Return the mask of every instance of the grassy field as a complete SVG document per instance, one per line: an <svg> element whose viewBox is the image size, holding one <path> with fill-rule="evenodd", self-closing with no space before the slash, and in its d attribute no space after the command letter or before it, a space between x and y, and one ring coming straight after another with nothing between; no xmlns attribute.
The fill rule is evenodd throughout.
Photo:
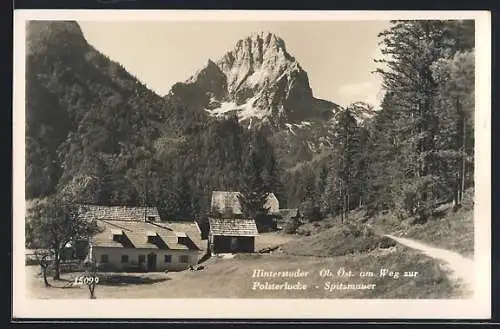
<svg viewBox="0 0 500 329"><path fill-rule="evenodd" d="M375 248L368 252L355 253L343 256L301 256L288 254L284 251L292 252L295 247L301 248L296 236L287 236L276 233L262 235L258 243L263 246L286 242L282 249L270 254L242 254L231 257L218 257L208 260L203 271L190 271L163 273L100 273L101 281L94 292L99 299L106 298L402 298L448 298L461 296L462 290L459 285L448 280L447 273L439 263L414 251L398 245L388 248ZM26 266L29 297L41 299L62 298L90 298L87 287L67 287L79 273L63 274L64 281L50 282L57 287L46 288L43 283L43 279L37 275L39 268L35 266ZM254 269L268 271L297 271L308 272L308 276L287 278L269 277L253 277ZM301 290L286 290L260 289L267 282L268 286L274 284L278 285L282 284L308 286ZM375 285L368 289L330 289L333 284L356 284ZM381 268L400 273L399 277L379 277ZM347 274L351 270L351 277L336 275L342 267ZM419 272L415 277L404 277L404 272ZM359 275L363 272L365 276Z"/></svg>
<svg viewBox="0 0 500 329"><path fill-rule="evenodd" d="M265 248L272 248L277 246L282 245L288 242L297 240L299 237L295 235L287 234L282 233L284 232L279 231L277 232L272 232L260 234L255 240L255 250L258 251Z"/></svg>
<svg viewBox="0 0 500 329"><path fill-rule="evenodd" d="M283 245L282 249L286 254L300 256L313 256L328 257L367 253L380 247L385 248L391 247L397 245L394 241L377 235L374 230L365 225L357 223L347 223L343 225L334 225L333 227L321 229L318 233L293 240Z"/></svg>

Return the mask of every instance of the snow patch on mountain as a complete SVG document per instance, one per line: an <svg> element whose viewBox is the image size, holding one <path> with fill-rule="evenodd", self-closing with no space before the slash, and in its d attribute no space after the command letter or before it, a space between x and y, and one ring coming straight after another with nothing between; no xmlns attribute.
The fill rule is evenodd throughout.
<svg viewBox="0 0 500 329"><path fill-rule="evenodd" d="M311 122L307 121L301 121L301 123L299 124L295 124L297 127L302 128L306 127L307 126L311 126Z"/></svg>
<svg viewBox="0 0 500 329"><path fill-rule="evenodd" d="M293 135L297 135L296 134L293 130L293 124L286 123L285 126L289 129L290 133L292 133Z"/></svg>
<svg viewBox="0 0 500 329"><path fill-rule="evenodd" d="M219 107L212 109L205 109L205 111L206 111L213 116L215 116L219 117L223 115L228 114L233 111L237 111L238 109L238 105L233 101L229 102L224 102L220 103ZM213 99L210 103L214 103Z"/></svg>
<svg viewBox="0 0 500 329"><path fill-rule="evenodd" d="M218 107L211 109L204 109L211 115L217 117L223 117L228 115L232 113L236 113L238 117L239 121L244 121L252 119L263 119L270 114L271 110L263 110L255 106L254 104L258 97L257 96L249 99L246 103L238 105L235 101L221 102Z"/></svg>

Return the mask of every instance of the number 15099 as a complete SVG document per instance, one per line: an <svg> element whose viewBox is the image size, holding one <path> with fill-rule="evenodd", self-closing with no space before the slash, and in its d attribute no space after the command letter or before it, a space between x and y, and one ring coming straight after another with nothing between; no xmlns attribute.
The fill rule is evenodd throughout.
<svg viewBox="0 0 500 329"><path fill-rule="evenodd" d="M99 281L99 277L95 276L96 277L88 276L77 276L79 277L75 277L75 279L74 284L79 285L90 284L95 283L96 285Z"/></svg>

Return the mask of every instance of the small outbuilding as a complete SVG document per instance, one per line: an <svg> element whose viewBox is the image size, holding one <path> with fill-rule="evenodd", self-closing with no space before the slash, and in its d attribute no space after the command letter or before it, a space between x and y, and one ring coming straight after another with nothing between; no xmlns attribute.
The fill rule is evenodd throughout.
<svg viewBox="0 0 500 329"><path fill-rule="evenodd" d="M234 218L230 219L220 218L209 218L209 223L210 227L209 234L209 243L210 249L213 254L226 253L250 253L255 252L255 238L258 234L257 228L255 220L247 219L240 219Z"/></svg>

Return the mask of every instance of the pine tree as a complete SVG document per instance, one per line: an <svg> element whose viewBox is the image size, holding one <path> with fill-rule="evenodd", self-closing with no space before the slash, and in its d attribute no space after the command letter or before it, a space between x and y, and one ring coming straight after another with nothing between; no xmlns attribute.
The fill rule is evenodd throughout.
<svg viewBox="0 0 500 329"><path fill-rule="evenodd" d="M394 21L392 26L381 34L383 46L382 53L390 58L383 61L389 69L378 69L382 75L385 89L392 92L401 113L400 127L398 133L399 137L405 141L406 148L403 152L410 160L409 167L401 168L405 173L405 180L402 185L402 197L404 208L412 214L417 211L423 221L427 218L436 199L436 175L435 136L439 134L438 120L436 112L436 102L437 84L433 77L431 69L432 64L443 55L446 43L443 21Z"/></svg>
<svg viewBox="0 0 500 329"><path fill-rule="evenodd" d="M433 64L432 68L434 77L438 84L439 96L438 100L439 104L440 128L442 135L439 141L439 156L442 163L442 177L440 187L448 195L452 195L453 201L456 207L461 204L465 188L473 183L472 170L468 172L468 168L473 169L473 133L474 91L474 21L459 21L448 22L446 31L448 40L448 45L447 49L450 55L440 59Z"/></svg>
<svg viewBox="0 0 500 329"><path fill-rule="evenodd" d="M387 57L379 61L386 66L377 71L383 75L383 84L386 94L382 108L374 122L375 127L371 134L379 144L371 146L379 149L369 163L369 187L380 193L391 189L392 199L398 208L424 221L433 214L433 209L439 202L447 200L454 193L453 199L459 202L463 177L464 159L468 158L464 145L471 145L463 138L472 127L467 124L462 108L470 97L471 76L473 66L464 63L472 60L465 60L466 56L461 57L462 65L452 65L460 55L455 56L459 48L471 49L474 39L470 37L474 25L467 21L419 21L393 21L391 27L380 34L383 54ZM377 182L376 174L384 169L388 176L387 182ZM388 155L389 165L384 167L384 154ZM458 80L464 77L466 81L455 82L453 76ZM371 206L377 203L372 197L370 201ZM379 128L384 126L385 133Z"/></svg>
<svg viewBox="0 0 500 329"><path fill-rule="evenodd" d="M322 217L320 209L319 194L317 183L316 185L317 180L314 171L308 165L303 171L304 192L304 196L301 203L300 207L300 211L307 220L312 221L319 221Z"/></svg>
<svg viewBox="0 0 500 329"><path fill-rule="evenodd" d="M381 109L377 114L368 129L369 136L365 150L366 171L365 190L365 202L370 213L374 213L378 211L385 210L395 207L394 198L394 191L398 191L397 188L402 182L401 172L408 159L402 156L402 145L396 131L399 109L393 102L393 97L391 93L386 93L381 105Z"/></svg>
<svg viewBox="0 0 500 329"><path fill-rule="evenodd" d="M245 165L241 176L242 182L241 180L242 189L238 197L240 202L243 214L249 218L257 219L258 216L268 215L268 210L265 206L269 193L270 193L262 178L262 172L264 165L256 150L252 150L246 164Z"/></svg>
<svg viewBox="0 0 500 329"><path fill-rule="evenodd" d="M359 200L359 184L358 179L360 171L359 165L362 154L360 146L360 139L359 128L354 113L355 106L352 105L347 107L337 114L335 125L335 129L334 144L336 148L330 163L329 176L326 191L326 198L330 204L328 208L332 211L339 209L342 223L347 217L348 211L357 205L357 200Z"/></svg>

